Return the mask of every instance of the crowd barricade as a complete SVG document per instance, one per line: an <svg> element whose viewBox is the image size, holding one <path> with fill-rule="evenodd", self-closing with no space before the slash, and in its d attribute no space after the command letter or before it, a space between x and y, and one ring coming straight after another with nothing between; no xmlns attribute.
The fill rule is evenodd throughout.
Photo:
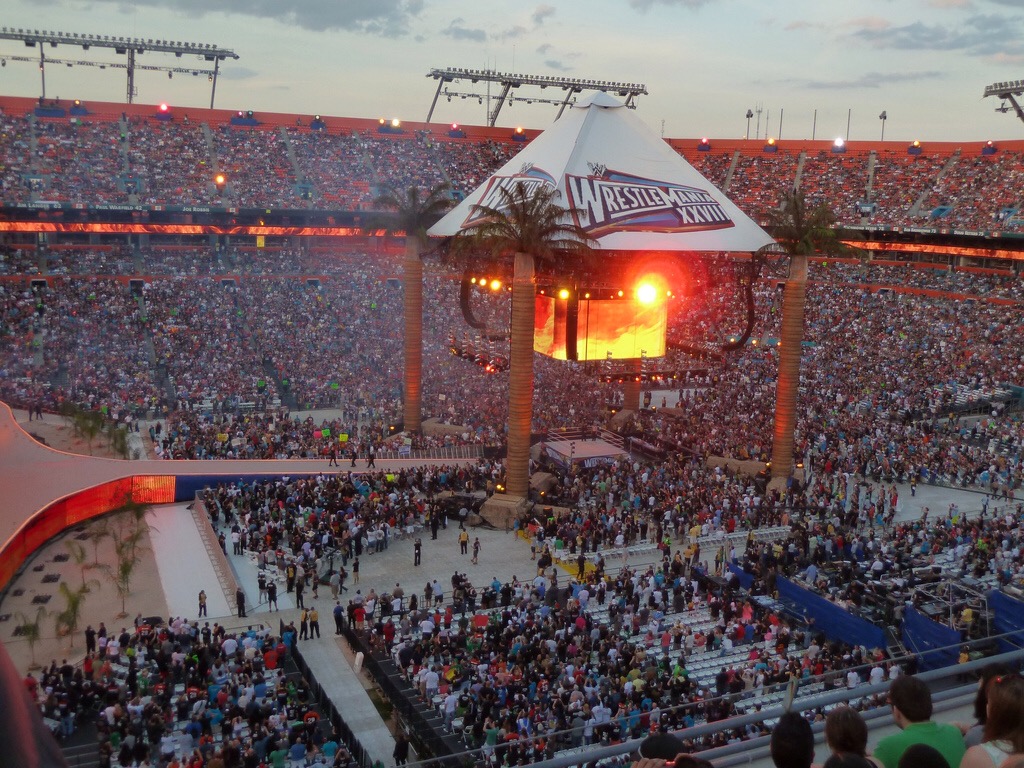
<svg viewBox="0 0 1024 768"><path fill-rule="evenodd" d="M371 768L374 762L355 734L342 717L333 701L319 683L303 657L298 644L292 644L289 649L289 655L295 663L302 677L308 681L317 704L321 711L327 712L330 722L337 730L342 740L359 768Z"/></svg>
<svg viewBox="0 0 1024 768"><path fill-rule="evenodd" d="M945 624L933 620L914 607L908 607L904 614L902 629L902 642L909 651L918 655L920 668L926 670L956 665L958 655L957 644L961 642L961 633Z"/></svg>
<svg viewBox="0 0 1024 768"><path fill-rule="evenodd" d="M869 649L886 648L887 644L885 629L851 614L843 608L818 594L797 585L785 577L778 577L775 583L781 600L800 606L804 619L813 620L815 628L823 632L831 639L865 647Z"/></svg>
<svg viewBox="0 0 1024 768"><path fill-rule="evenodd" d="M998 590L991 590L986 595L989 609L993 612L992 625L994 633L1003 636L998 642L1002 652L1007 652L1024 648L1024 634L1024 602ZM1008 638L1009 633L1018 633L1015 639Z"/></svg>

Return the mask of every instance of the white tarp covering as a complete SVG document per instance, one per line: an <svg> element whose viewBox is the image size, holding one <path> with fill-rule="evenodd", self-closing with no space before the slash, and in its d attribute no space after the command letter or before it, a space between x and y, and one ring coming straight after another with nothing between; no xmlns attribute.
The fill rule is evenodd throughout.
<svg viewBox="0 0 1024 768"><path fill-rule="evenodd" d="M579 104L538 137L431 228L429 235L451 236L474 222L473 205L499 206L499 188L519 184L556 186L566 207L578 209L577 223L597 240L596 248L610 250L726 251L751 252L773 242L771 238L619 101L601 92Z"/></svg>

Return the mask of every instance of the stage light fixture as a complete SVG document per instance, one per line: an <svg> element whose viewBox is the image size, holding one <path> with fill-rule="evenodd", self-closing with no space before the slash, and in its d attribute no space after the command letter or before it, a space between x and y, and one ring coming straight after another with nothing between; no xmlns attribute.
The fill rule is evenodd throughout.
<svg viewBox="0 0 1024 768"><path fill-rule="evenodd" d="M638 301L642 304L651 304L655 302L657 298L657 288L649 283L642 283L637 287L636 296Z"/></svg>

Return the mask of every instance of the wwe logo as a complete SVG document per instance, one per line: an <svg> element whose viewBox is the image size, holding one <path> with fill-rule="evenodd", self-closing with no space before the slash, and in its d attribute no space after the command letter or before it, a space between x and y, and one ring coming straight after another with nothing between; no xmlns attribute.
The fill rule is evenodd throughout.
<svg viewBox="0 0 1024 768"><path fill-rule="evenodd" d="M606 172L606 165L598 163L587 163L591 176L599 178L604 177Z"/></svg>

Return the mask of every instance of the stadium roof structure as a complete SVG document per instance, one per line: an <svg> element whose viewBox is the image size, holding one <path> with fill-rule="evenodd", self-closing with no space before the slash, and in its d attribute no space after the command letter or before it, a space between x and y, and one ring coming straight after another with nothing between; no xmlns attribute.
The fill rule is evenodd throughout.
<svg viewBox="0 0 1024 768"><path fill-rule="evenodd" d="M96 35L6 27L0 27L0 40L22 41L26 47L38 47L39 52L38 63L41 79L41 99L46 99L45 72L45 63L120 69L125 69L127 74L126 101L131 105L137 92L134 82L135 70L164 71L171 77L175 73L198 75L207 74L212 85L210 107L214 106L216 85L220 62L229 59L236 60L240 58L234 51L210 44L101 35ZM127 57L125 62L108 62L47 58L45 54L46 43L52 48L62 45L80 46L85 52L93 48L107 48ZM174 54L178 58L185 56L196 56L204 61L213 63L213 69L183 66L142 65L136 62L136 57L147 52ZM36 62L35 56L12 55L0 55L5 60Z"/></svg>
<svg viewBox="0 0 1024 768"><path fill-rule="evenodd" d="M479 99L481 103L485 97L495 103L488 113L488 125L494 127L499 114L506 101L510 107L513 102L538 103L560 105L556 120L561 116L565 108L575 103L576 95L588 90L615 93L626 100L625 107L636 109L636 98L640 95L648 95L645 84L498 72L490 69L482 70L459 68L434 68L426 75L439 81L425 122L430 123L439 97L444 94L450 102L453 97ZM445 86L449 83L455 83L475 85L482 83L498 83L501 87L500 93L494 97L487 93L452 91ZM544 96L518 96L512 91L524 86L533 86L540 89L555 88L565 91L564 97L552 98Z"/></svg>
<svg viewBox="0 0 1024 768"><path fill-rule="evenodd" d="M596 239L596 249L630 251L754 252L775 242L771 237L619 101L600 92L577 104L575 109L535 139L429 230L432 236L453 236L479 220L476 206L500 207L504 201L499 191L519 184L555 187L578 225Z"/></svg>

